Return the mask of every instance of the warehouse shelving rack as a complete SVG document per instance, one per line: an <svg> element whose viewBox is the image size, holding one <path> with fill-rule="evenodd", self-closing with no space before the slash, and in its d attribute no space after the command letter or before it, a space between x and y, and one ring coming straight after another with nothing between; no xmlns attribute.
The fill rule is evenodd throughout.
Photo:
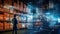
<svg viewBox="0 0 60 34"><path fill-rule="evenodd" d="M4 15L2 16L3 19L2 20L0 19L0 21L1 23L0 23L1 25L0 25L0 28L3 28L3 29L0 29L0 31L5 31L5 28L6 28L6 30L9 30L10 26L12 27L11 20L10 20L14 16L11 17L11 15L17 14L18 17L21 15L18 15L17 13L23 13L23 14L27 14L27 12L24 12L24 3L23 2L21 2L22 6L21 6L23 8L22 11L18 10L22 8L18 7L19 9L16 8L13 8L14 10L13 10L13 13L10 13L10 11L11 9L4 8L4 6L7 4L8 5L17 7L17 4L18 4L18 6L20 6L18 2L20 1L17 1L17 3L12 0L8 0L8 3L7 0L0 0L0 13L1 13L1 15ZM4 18L5 17L5 14L4 13L6 13L6 16L9 15L8 18L10 18L7 20ZM22 28L22 24L21 23L19 25L20 28ZM26 11L26 7L25 7L25 11ZM16 5L14 5L14 2ZM12 30L11 28L10 30ZM9 2L9 1L11 1ZM16 12L16 11L18 11ZM4 22L6 22L4 23ZM7 23L5 24L5 23ZM10 24L8 25L8 24ZM5 26L5 25L7 25ZM9 26L7 27L7 26ZM15 13L14 13L15 12ZM6 17L7 18L7 17ZM19 18L18 18L19 19ZM19 21L20 22L20 21ZM8 29L7 28L8 28Z"/></svg>

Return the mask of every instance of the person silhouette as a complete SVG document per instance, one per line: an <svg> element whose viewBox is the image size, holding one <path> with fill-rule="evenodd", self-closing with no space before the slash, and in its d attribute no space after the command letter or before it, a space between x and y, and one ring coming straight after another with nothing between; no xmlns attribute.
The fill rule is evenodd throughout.
<svg viewBox="0 0 60 34"><path fill-rule="evenodd" d="M13 33L17 34L17 27L18 21L16 17L16 14L15 14L12 20L13 26L13 30L12 34L15 34Z"/></svg>

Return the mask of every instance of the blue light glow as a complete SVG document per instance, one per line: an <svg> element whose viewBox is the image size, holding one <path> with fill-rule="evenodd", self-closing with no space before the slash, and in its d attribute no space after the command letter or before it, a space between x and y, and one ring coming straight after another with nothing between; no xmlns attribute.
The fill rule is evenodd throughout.
<svg viewBox="0 0 60 34"><path fill-rule="evenodd" d="M45 14L48 16L52 15L48 12Z"/></svg>
<svg viewBox="0 0 60 34"><path fill-rule="evenodd" d="M32 18L33 20L33 15L27 15L27 21L30 22L31 22Z"/></svg>
<svg viewBox="0 0 60 34"><path fill-rule="evenodd" d="M27 18L26 19L26 15L23 14L20 16L21 20L21 21L25 22Z"/></svg>
<svg viewBox="0 0 60 34"><path fill-rule="evenodd" d="M57 21L57 17L53 15L49 14L51 13L46 13L47 15L46 14L47 21L51 20L52 21Z"/></svg>
<svg viewBox="0 0 60 34"><path fill-rule="evenodd" d="M60 23L60 18L58 18L58 22Z"/></svg>

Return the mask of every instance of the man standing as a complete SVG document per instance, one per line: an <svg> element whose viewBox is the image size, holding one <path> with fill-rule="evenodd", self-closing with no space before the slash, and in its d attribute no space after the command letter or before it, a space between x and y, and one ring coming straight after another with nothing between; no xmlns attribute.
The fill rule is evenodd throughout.
<svg viewBox="0 0 60 34"><path fill-rule="evenodd" d="M15 34L13 33L17 34L17 26L18 22L16 18L16 14L15 14L13 19L12 20L13 26L13 30L12 34Z"/></svg>

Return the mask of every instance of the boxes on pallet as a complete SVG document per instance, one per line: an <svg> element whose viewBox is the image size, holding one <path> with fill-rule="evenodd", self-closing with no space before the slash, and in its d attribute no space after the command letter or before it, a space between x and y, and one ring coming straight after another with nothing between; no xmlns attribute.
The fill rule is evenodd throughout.
<svg viewBox="0 0 60 34"><path fill-rule="evenodd" d="M3 23L0 22L0 30L3 30Z"/></svg>
<svg viewBox="0 0 60 34"><path fill-rule="evenodd" d="M9 29L12 30L13 28L13 24L11 23L9 23Z"/></svg>
<svg viewBox="0 0 60 34"><path fill-rule="evenodd" d="M22 29L22 24L20 23L19 22L17 26L19 30L21 27Z"/></svg>
<svg viewBox="0 0 60 34"><path fill-rule="evenodd" d="M9 30L9 23L5 22L4 23L4 30Z"/></svg>

